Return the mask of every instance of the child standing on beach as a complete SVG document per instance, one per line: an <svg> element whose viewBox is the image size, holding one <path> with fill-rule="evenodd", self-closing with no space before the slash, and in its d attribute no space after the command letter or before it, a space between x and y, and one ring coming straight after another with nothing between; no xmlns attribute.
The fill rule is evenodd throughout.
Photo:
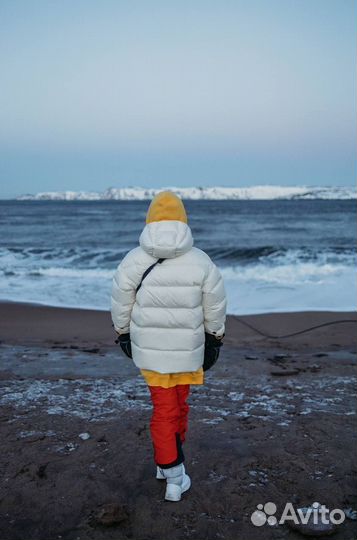
<svg viewBox="0 0 357 540"><path fill-rule="evenodd" d="M186 436L189 407L187 401L191 385L202 385L204 379L203 366L206 370L216 360L225 329L226 297L222 278L217 268L206 253L193 246L193 239L182 200L170 191L163 191L155 196L149 207L146 218L146 224L140 237L140 245L128 253L118 267L113 280L112 297L112 319L121 347L140 369L149 387L153 406L153 413L150 426L158 479L167 479L165 500L179 501L182 494L190 488L191 482L185 470L182 446Z"/></svg>

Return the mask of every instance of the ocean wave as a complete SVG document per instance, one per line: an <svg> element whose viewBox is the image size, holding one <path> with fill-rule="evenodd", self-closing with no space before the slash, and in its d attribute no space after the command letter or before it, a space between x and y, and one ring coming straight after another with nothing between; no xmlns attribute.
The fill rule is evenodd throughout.
<svg viewBox="0 0 357 540"><path fill-rule="evenodd" d="M322 249L311 248L305 246L294 249L268 245L253 248L217 247L210 247L206 251L215 262L224 264L228 263L242 265L248 265L258 262L262 262L269 265L288 264L304 262L311 262L317 264L341 264L352 265L356 263L357 259L357 253L356 249L337 246L332 248Z"/></svg>
<svg viewBox="0 0 357 540"><path fill-rule="evenodd" d="M226 264L222 265L216 260L224 278L241 282L250 282L278 284L282 286L293 285L310 282L321 282L333 276L337 276L348 270L354 269L357 261L357 254L354 250L326 251L321 251L317 253L308 253L304 250L277 250L266 247L261 249L251 250L244 250L244 254L240 251L240 258L238 263ZM59 286L67 280L88 281L92 282L96 280L101 281L111 279L117 265L113 265L109 268L104 265L95 267L91 264L84 267L59 264L43 265L43 260L36 263L26 264L4 264L0 257L0 274L5 279L13 280L19 277L30 280L37 279L48 279L57 282Z"/></svg>
<svg viewBox="0 0 357 540"><path fill-rule="evenodd" d="M318 264L324 263L339 264L355 264L357 259L357 252L355 248L347 248L339 246L319 249L306 246L302 246L298 248L284 248L280 246L266 245L255 247L240 248L235 246L220 246L209 246L205 250L215 263L223 266L231 264L244 265L262 261L269 265L299 262L312 262ZM108 270L117 266L129 250L128 248L114 249L66 248L0 248L0 268L23 266L48 268L55 267L86 269L96 269L100 267Z"/></svg>
<svg viewBox="0 0 357 540"><path fill-rule="evenodd" d="M283 286L290 285L296 286L305 283L322 283L332 276L337 277L350 268L352 268L341 264L316 264L309 262L303 262L291 264L280 264L272 266L262 263L249 266L232 266L221 269L222 274L225 279L236 280L242 282L252 282L264 284L271 284Z"/></svg>
<svg viewBox="0 0 357 540"><path fill-rule="evenodd" d="M112 279L115 270L99 269L101 268L95 269L88 268L84 269L70 268L52 267L50 268L39 268L36 270L31 270L27 272L22 271L21 275L27 275L31 277L67 278L82 279Z"/></svg>
<svg viewBox="0 0 357 540"><path fill-rule="evenodd" d="M278 311L320 310L356 310L355 300L356 294L355 271L353 267L323 265L319 267L304 264L295 266L288 265L269 268L267 266L257 265L242 267L235 266L222 269L228 301L228 313L242 314ZM49 305L88 308L108 310L110 306L110 297L112 272L104 269L86 270L55 268L53 269L40 269L37 273L4 275L0 273L0 282L1 298L14 301L33 302Z"/></svg>
<svg viewBox="0 0 357 540"><path fill-rule="evenodd" d="M23 267L44 267L57 266L65 268L80 268L85 269L96 268L99 266L103 266L109 269L117 266L128 251L128 248L105 249L75 248L29 248L0 248L0 268L25 266Z"/></svg>
<svg viewBox="0 0 357 540"><path fill-rule="evenodd" d="M216 247L210 247L205 250L210 257L216 262L223 261L238 261L242 263L256 260L262 257L266 257L275 253L280 250L273 246L265 246L254 248L247 248L225 247L220 246Z"/></svg>
<svg viewBox="0 0 357 540"><path fill-rule="evenodd" d="M273 246L262 246L255 248L240 249L234 248L212 248L208 251L213 260L221 269L223 274L231 279L268 281L276 283L311 281L341 272L346 268L354 267L357 262L357 250L338 247L331 249L314 250L309 248L289 249L284 249ZM115 269L127 250L101 250L59 249L49 250L32 248L22 250L0 249L0 274L9 278L17 276L37 278L98 279L107 279L112 277Z"/></svg>
<svg viewBox="0 0 357 540"><path fill-rule="evenodd" d="M344 310L348 311L356 309L356 291L355 268L351 266L307 263L270 266L259 263L246 266L233 265L221 269L228 298L228 313L238 314L259 313L278 311L321 310ZM112 270L102 269L71 269L58 267L20 272L0 273L0 282L1 298L14 301L31 302L49 305L101 309L106 310L110 309L110 299Z"/></svg>
<svg viewBox="0 0 357 540"><path fill-rule="evenodd" d="M272 244L253 248L211 247L210 254L221 270L227 291L229 313L252 313L312 309L350 310L355 308L356 285L355 280L355 270L357 259L356 250L338 246L327 249L315 249L304 247L293 249L284 249ZM56 248L16 248L9 249L1 248L0 253L0 283L1 297L8 300L34 302L50 305L102 309L109 309L111 282L115 269L127 250L121 249Z"/></svg>

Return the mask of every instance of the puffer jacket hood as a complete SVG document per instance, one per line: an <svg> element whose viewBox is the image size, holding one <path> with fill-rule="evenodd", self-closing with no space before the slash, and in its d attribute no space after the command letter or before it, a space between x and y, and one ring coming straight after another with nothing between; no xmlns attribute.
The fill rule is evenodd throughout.
<svg viewBox="0 0 357 540"><path fill-rule="evenodd" d="M140 245L145 252L156 258L173 258L182 255L190 250L193 245L193 239L190 227L187 224L180 221L173 221L169 220L150 223L146 225L140 237Z"/></svg>

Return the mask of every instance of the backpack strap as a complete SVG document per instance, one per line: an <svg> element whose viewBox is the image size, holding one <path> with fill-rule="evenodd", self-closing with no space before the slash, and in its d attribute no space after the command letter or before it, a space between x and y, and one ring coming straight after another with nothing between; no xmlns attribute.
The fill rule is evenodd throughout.
<svg viewBox="0 0 357 540"><path fill-rule="evenodd" d="M153 269L157 264L161 264L164 260L167 260L164 258L163 258L158 259L158 260L145 270L145 271L137 288L136 289L136 293L138 292L141 287L142 283L147 276Z"/></svg>

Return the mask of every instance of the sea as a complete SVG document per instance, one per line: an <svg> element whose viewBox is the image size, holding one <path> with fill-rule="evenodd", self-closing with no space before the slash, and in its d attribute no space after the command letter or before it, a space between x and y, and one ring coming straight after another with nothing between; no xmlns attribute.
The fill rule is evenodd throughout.
<svg viewBox="0 0 357 540"><path fill-rule="evenodd" d="M189 200L185 202L195 246L207 252L220 269L223 276L228 299L228 312L234 314L247 314L312 310L355 310L357 293L356 280L356 200L322 200ZM139 236L144 226L148 201L19 201L0 201L0 299L80 308L109 309L112 276L117 266L128 251L138 245Z"/></svg>

